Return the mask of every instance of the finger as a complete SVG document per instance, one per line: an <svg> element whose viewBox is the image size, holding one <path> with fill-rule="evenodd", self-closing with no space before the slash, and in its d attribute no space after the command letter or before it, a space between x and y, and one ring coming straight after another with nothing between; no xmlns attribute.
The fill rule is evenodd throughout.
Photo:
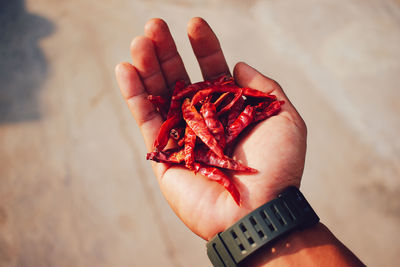
<svg viewBox="0 0 400 267"><path fill-rule="evenodd" d="M151 40L144 36L137 36L132 42L130 48L131 55L133 63L139 74L148 93L156 95L164 95L167 91L167 86L157 58L156 52L153 44Z"/></svg>
<svg viewBox="0 0 400 267"><path fill-rule="evenodd" d="M188 25L188 35L195 55L200 66L201 71L204 79L210 79L215 78L223 74L230 74L229 69L222 51L218 40L216 36L206 21L201 18L196 17L196 18L191 19Z"/></svg>
<svg viewBox="0 0 400 267"><path fill-rule="evenodd" d="M116 66L115 73L122 94L130 110L139 126L144 138L146 146L149 151L152 149L152 145L158 133L158 131L162 123L162 119L155 108L147 98L148 95L137 71L134 66L128 63L121 63Z"/></svg>
<svg viewBox="0 0 400 267"><path fill-rule="evenodd" d="M162 71L167 84L168 88L172 88L175 82L179 80L184 80L188 83L190 82L189 77L187 73L182 60L177 50L176 46L169 29L167 24L163 20L158 18L155 18L148 21L145 26L145 36L149 38L153 43L158 59L160 67Z"/></svg>
<svg viewBox="0 0 400 267"><path fill-rule="evenodd" d="M276 95L280 99L288 100L287 96L284 93L282 89L279 84L275 81L265 76L259 72L255 69L243 62L238 62L235 66L233 71L235 80L239 86L244 87L248 87L260 90L267 93L272 93Z"/></svg>

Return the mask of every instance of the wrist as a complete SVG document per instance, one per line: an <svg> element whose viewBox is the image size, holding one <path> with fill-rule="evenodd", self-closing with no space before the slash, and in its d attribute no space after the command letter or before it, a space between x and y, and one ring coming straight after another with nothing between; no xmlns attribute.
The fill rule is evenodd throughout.
<svg viewBox="0 0 400 267"><path fill-rule="evenodd" d="M249 267L286 266L364 266L362 262L330 232L328 228L321 223L306 229L294 231L274 242L271 245L260 250L245 261L242 266Z"/></svg>
<svg viewBox="0 0 400 267"><path fill-rule="evenodd" d="M243 264L243 266L248 267L252 267L271 266L278 265L284 263L281 261L288 261L290 256L293 256L301 251L313 246L317 246L322 242L321 236L325 235L325 228L322 223L318 223L318 224L310 228L302 230L297 230L292 232L278 240L277 240L268 246L259 250L253 255L246 260Z"/></svg>

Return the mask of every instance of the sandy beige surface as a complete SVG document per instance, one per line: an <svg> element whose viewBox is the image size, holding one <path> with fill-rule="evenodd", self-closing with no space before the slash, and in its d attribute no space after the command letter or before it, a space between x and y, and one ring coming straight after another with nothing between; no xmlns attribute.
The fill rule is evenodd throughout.
<svg viewBox="0 0 400 267"><path fill-rule="evenodd" d="M400 95L399 91L400 77L400 6L398 1L322 0L291 1L287 0L218 1L214 0L136 1L115 0L111 1L78 0L64 1L34 0L18 0L1 3L0 56L0 266L211 266L205 253L205 242L193 234L177 219L164 200L144 156L146 152L139 131L122 100L116 85L113 69L118 61L129 61L129 43L134 36L143 34L143 25L151 17L163 17L168 23L193 81L199 81L201 76L186 35L186 23L192 16L202 16L210 23L219 37L228 62L232 68L237 61L245 61L278 81L303 116L308 126L308 151L302 189L325 224L369 266L396 266L400 252L399 230L400 220L400 138Z"/></svg>

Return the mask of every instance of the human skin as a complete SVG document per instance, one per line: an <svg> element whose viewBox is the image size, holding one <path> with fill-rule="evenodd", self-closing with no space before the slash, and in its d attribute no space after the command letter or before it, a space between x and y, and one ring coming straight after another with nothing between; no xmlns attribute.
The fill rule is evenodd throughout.
<svg viewBox="0 0 400 267"><path fill-rule="evenodd" d="M194 233L209 241L214 235L225 230L245 215L274 198L288 186L300 186L305 161L307 132L306 125L277 82L267 77L243 62L238 62L233 69L233 77L239 86L253 88L276 95L278 99L286 101L279 114L259 123L247 133L235 147L233 157L258 170L257 174L235 174L232 178L240 193L242 201L239 207L228 192L220 185L199 174L195 174L184 168L160 163L152 163L154 172L164 196L175 213ZM190 80L166 23L160 19L151 19L146 23L144 35L133 38L130 48L132 64L125 62L118 64L116 68L116 76L122 94L142 133L146 148L150 151L163 121L153 105L147 99L148 94L159 95L166 94L177 80L184 80L190 84ZM216 36L205 20L196 17L189 21L187 29L189 39L204 79L212 79L224 74L231 74ZM317 226L320 231L325 227Z"/></svg>

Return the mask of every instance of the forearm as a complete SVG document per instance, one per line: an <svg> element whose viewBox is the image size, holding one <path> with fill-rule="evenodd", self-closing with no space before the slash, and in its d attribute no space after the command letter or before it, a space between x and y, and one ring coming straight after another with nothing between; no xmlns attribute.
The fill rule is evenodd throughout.
<svg viewBox="0 0 400 267"><path fill-rule="evenodd" d="M296 231L281 239L269 246L259 251L244 262L243 266L249 267L292 266L364 266L362 262L335 237L323 224L320 223L313 227L302 231Z"/></svg>

